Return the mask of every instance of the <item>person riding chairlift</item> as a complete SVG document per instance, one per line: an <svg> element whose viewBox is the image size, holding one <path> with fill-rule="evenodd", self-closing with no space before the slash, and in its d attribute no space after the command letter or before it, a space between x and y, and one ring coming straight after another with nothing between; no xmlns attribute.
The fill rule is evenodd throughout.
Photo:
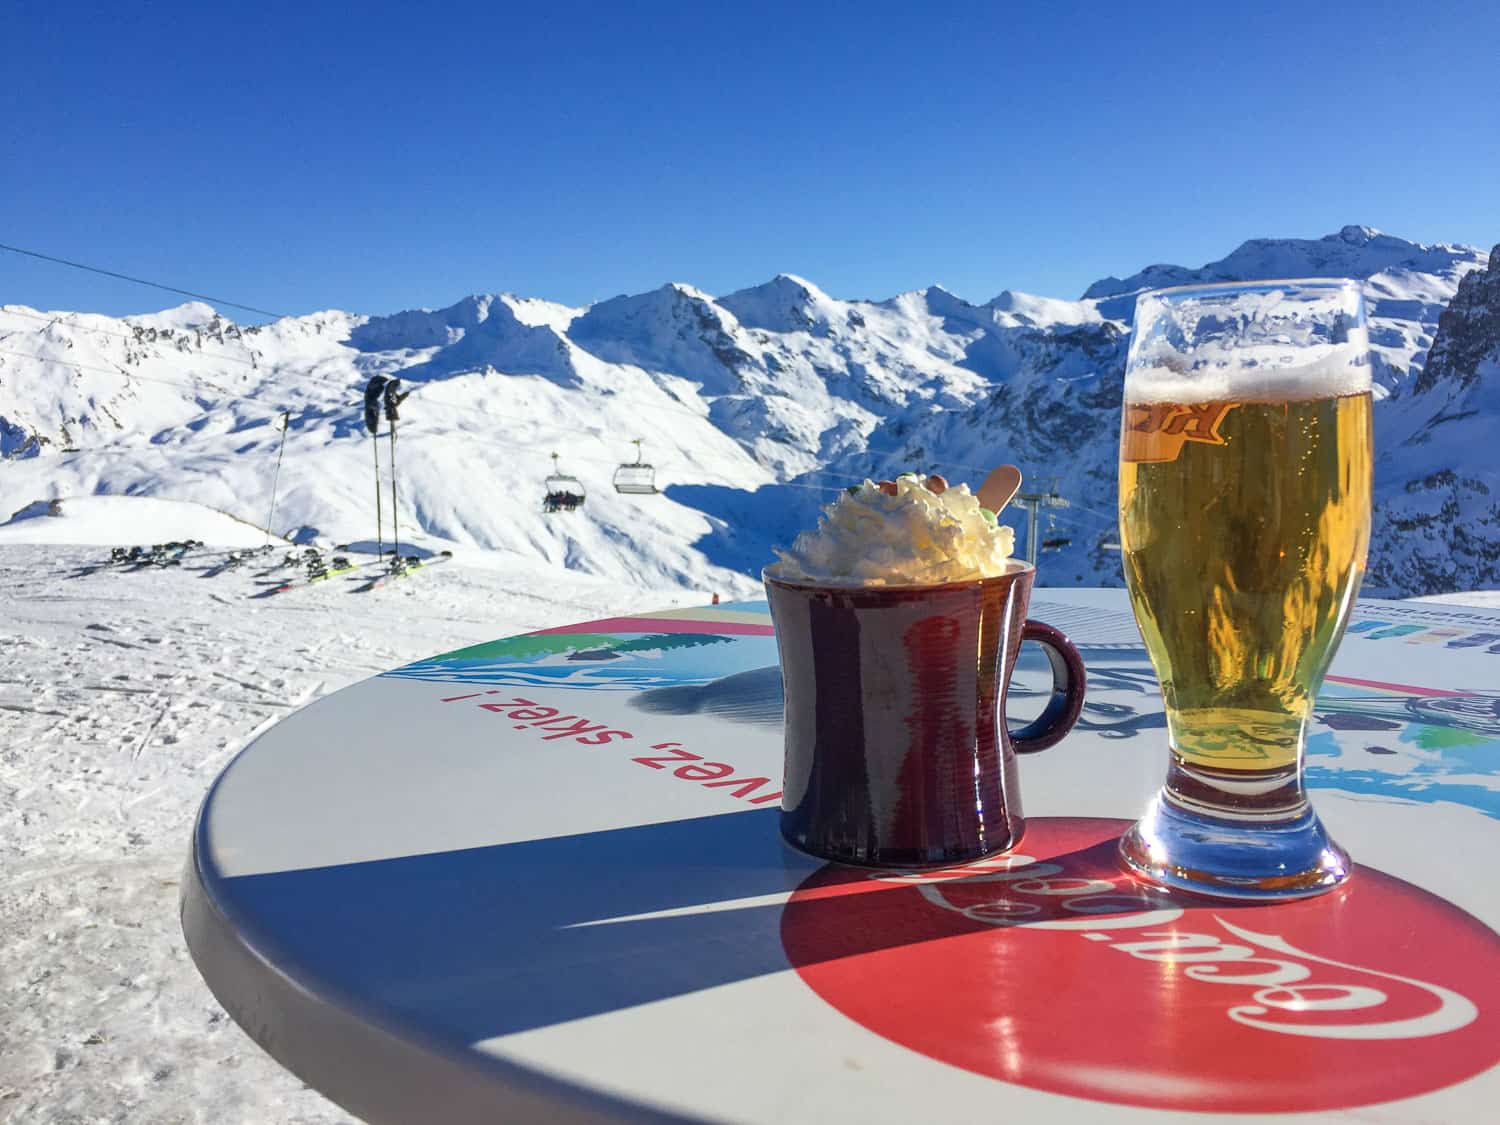
<svg viewBox="0 0 1500 1125"><path fill-rule="evenodd" d="M565 511L575 511L584 501L584 497L570 491L561 490L547 493L544 499L544 510L548 512Z"/></svg>

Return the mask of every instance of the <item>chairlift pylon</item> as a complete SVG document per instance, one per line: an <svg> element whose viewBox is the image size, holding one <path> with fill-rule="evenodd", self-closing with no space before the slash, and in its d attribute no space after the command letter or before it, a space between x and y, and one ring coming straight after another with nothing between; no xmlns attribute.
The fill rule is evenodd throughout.
<svg viewBox="0 0 1500 1125"><path fill-rule="evenodd" d="M580 481L569 475L562 473L558 465L559 455L554 451L551 455L553 462L553 472L545 480L545 493L543 503L543 511L548 514L554 514L561 511L572 511L583 505L586 499L586 491Z"/></svg>
<svg viewBox="0 0 1500 1125"><path fill-rule="evenodd" d="M655 485L654 466L643 461L641 453L642 439L633 439L637 451L634 462L619 464L613 476L613 484L617 493L637 495L655 494L659 491Z"/></svg>

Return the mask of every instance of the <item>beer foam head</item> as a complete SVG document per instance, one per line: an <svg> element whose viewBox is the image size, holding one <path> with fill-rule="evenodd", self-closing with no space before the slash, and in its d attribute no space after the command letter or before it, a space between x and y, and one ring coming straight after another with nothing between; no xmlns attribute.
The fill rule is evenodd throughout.
<svg viewBox="0 0 1500 1125"><path fill-rule="evenodd" d="M868 481L844 493L824 508L817 529L802 532L789 550L776 550L779 561L766 568L767 575L785 580L847 585L920 585L969 580L1006 573L1014 547L1014 530L998 524L964 484L952 486L941 493L930 492L915 475L898 478L893 496Z"/></svg>
<svg viewBox="0 0 1500 1125"><path fill-rule="evenodd" d="M1372 388L1365 312L1358 283L1341 279L1272 281L1248 284L1192 286L1143 294L1138 298L1125 382L1127 402L1285 401L1363 393Z"/></svg>

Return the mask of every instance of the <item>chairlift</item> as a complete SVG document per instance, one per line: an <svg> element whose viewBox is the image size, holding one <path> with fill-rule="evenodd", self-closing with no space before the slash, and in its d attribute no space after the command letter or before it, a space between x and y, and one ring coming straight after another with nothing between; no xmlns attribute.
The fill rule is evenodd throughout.
<svg viewBox="0 0 1500 1125"><path fill-rule="evenodd" d="M1070 545L1072 541L1070 536L1057 534L1055 517L1050 513L1048 514L1047 529L1048 535L1040 541L1040 548L1045 551L1061 549Z"/></svg>
<svg viewBox="0 0 1500 1125"><path fill-rule="evenodd" d="M545 493L543 503L544 513L551 514L561 511L573 511L584 504L586 497L586 492L580 481L570 475L562 474L558 465L559 455L555 452L551 454L553 462L553 472L545 480Z"/></svg>
<svg viewBox="0 0 1500 1125"><path fill-rule="evenodd" d="M643 462L641 455L642 439L633 439L637 450L634 462L620 464L613 475L613 483L616 493L638 495L656 494L658 490L655 484L653 465Z"/></svg>

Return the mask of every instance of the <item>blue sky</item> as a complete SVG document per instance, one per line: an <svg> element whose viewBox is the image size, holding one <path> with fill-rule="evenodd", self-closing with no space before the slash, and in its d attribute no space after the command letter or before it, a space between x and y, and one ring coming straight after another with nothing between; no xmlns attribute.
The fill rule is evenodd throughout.
<svg viewBox="0 0 1500 1125"><path fill-rule="evenodd" d="M447 304L470 292L510 291L578 304L679 280L719 294L792 271L843 297L881 297L936 282L975 302L1009 288L1073 298L1094 279L1164 261L1198 266L1256 235L1315 237L1358 222L1418 240L1491 244L1500 238L1500 103L1493 84L1500 4L1136 3L547 3L520 4L41 4L8 5L0 82L0 240L286 313L336 307L372 312ZM125 314L176 303L170 296L0 252L0 301Z"/></svg>

